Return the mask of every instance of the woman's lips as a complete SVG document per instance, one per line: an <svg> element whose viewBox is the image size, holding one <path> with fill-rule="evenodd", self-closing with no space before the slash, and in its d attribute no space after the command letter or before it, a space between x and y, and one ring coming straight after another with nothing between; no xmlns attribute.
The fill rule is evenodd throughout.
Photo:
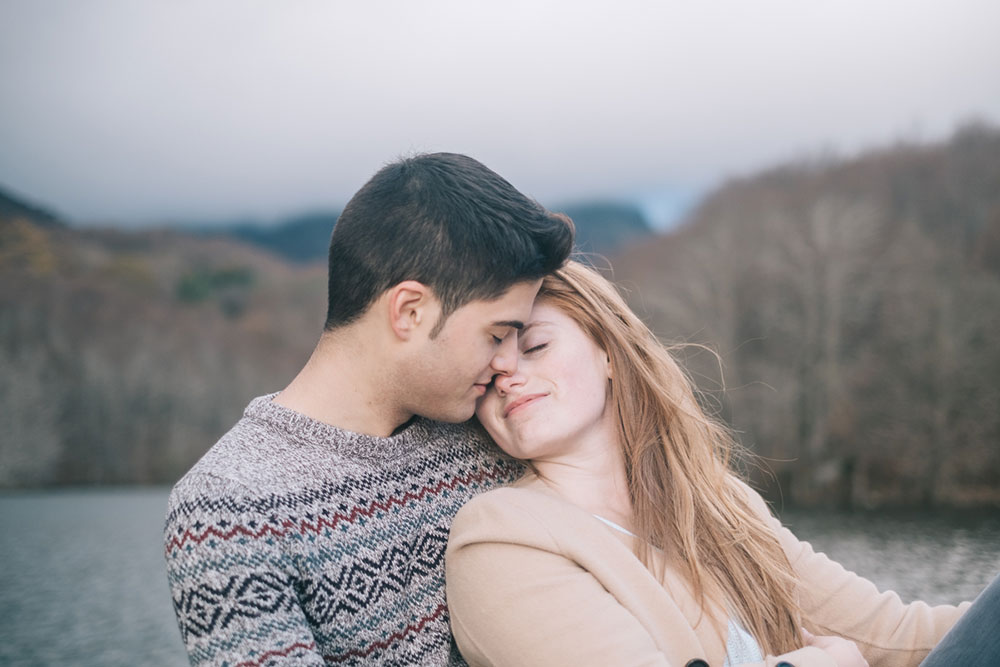
<svg viewBox="0 0 1000 667"><path fill-rule="evenodd" d="M536 393L534 394L528 394L523 396L508 404L504 411L503 416L505 419L510 416L513 412L526 405L534 401L547 395L544 393Z"/></svg>

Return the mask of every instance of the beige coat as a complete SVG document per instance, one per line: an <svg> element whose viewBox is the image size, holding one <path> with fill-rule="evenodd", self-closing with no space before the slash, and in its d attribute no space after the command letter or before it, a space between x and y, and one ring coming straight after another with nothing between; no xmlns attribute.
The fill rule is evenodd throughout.
<svg viewBox="0 0 1000 667"><path fill-rule="evenodd" d="M473 665L667 665L683 667L696 658L713 667L722 667L726 652L727 613L713 606L702 610L678 571L669 569L662 584L634 557L632 537L614 530L580 508L563 500L531 475L512 487L497 489L472 499L455 517L446 557L447 595L453 632L463 656ZM880 593L872 583L848 571L798 539L772 516L761 497L748 488L754 507L768 518L801 582L800 593L805 627L816 634L837 635L855 641L871 665L916 666L969 605L931 607L920 601L905 605L894 592ZM810 646L762 662L770 667L784 661L798 667L837 667L828 654Z"/></svg>

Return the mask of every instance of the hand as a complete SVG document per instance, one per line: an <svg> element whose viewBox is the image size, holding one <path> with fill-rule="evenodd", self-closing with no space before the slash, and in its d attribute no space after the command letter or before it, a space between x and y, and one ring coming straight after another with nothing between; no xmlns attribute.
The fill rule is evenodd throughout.
<svg viewBox="0 0 1000 667"><path fill-rule="evenodd" d="M854 642L837 636L817 636L802 628L802 634L807 646L814 646L828 653L835 661L838 667L870 667Z"/></svg>

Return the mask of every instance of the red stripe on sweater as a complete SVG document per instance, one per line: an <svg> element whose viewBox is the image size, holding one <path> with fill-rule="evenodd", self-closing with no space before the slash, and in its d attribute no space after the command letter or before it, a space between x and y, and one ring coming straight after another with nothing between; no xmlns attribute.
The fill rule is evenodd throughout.
<svg viewBox="0 0 1000 667"><path fill-rule="evenodd" d="M447 610L446 604L441 604L428 616L421 619L415 624L407 625L402 631L392 634L388 639L376 642L363 649L353 649L344 654L338 655L325 655L323 659L337 663L343 662L351 658L358 657L366 657L377 650L383 650L392 644L401 640L408 634L419 632L430 622L436 619Z"/></svg>
<svg viewBox="0 0 1000 667"><path fill-rule="evenodd" d="M301 649L312 650L317 647L314 641L309 643L297 643L282 650L278 651L268 651L255 660L242 662L235 667L259 667L267 660L274 657L283 657L287 656L293 651Z"/></svg>
<svg viewBox="0 0 1000 667"><path fill-rule="evenodd" d="M370 517L378 510L387 511L394 505L402 506L413 500L421 500L427 496L439 494L445 487L452 490L459 484L482 481L487 478L494 479L499 476L500 471L474 473L464 477L455 477L449 482L440 482L434 486L426 486L416 493L407 492L402 497L390 497L385 502L375 501L366 508L356 507L348 514L335 513L331 519L321 518L314 524L304 520L299 523L298 531L303 534L310 532L319 533L325 528L334 528L342 522L353 523L360 517ZM234 526L231 530L223 531L210 527L198 534L186 529L180 537L173 537L167 542L165 551L168 556L173 549L181 549L188 541L200 544L211 536L225 541L240 536L258 539L267 536L282 537L295 527L295 522L282 520L280 529L270 525L265 526L259 530L255 531L242 526Z"/></svg>

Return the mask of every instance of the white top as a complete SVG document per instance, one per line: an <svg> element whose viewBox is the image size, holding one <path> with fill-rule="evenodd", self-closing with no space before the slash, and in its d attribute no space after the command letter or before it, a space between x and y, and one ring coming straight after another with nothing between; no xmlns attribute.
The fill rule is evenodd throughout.
<svg viewBox="0 0 1000 667"><path fill-rule="evenodd" d="M737 665L763 662L763 657L759 645L753 637L741 624L737 619L730 617L728 624L728 631L726 644L727 654L722 667L733 667ZM635 534L612 521L601 516L594 514L593 516L612 528L636 538Z"/></svg>

